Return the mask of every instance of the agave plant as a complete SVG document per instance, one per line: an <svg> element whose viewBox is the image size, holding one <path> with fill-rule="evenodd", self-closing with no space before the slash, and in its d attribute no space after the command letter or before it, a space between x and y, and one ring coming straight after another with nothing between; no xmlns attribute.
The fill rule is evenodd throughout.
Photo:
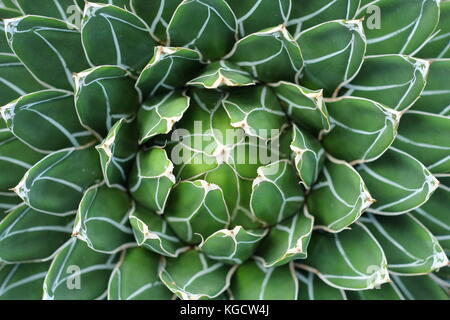
<svg viewBox="0 0 450 320"><path fill-rule="evenodd" d="M117 0L85 2L81 0L3 0L1 10L0 73L0 205L0 299L449 299L450 199L450 1L428 0L153 0Z"/></svg>

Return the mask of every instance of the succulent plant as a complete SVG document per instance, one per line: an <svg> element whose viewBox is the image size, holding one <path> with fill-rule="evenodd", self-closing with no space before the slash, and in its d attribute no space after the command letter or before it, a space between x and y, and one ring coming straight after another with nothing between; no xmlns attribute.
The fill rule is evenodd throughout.
<svg viewBox="0 0 450 320"><path fill-rule="evenodd" d="M81 0L3 0L1 10L0 69L0 210L0 299L449 299L450 203L450 1L428 0L153 0L117 0L85 2Z"/></svg>

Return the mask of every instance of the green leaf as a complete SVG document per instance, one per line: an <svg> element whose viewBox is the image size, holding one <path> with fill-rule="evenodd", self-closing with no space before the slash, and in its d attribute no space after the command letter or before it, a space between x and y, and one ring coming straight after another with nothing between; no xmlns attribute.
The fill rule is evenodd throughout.
<svg viewBox="0 0 450 320"><path fill-rule="evenodd" d="M386 283L379 287L371 290L351 291L347 291L346 294L349 300L405 300L404 296L399 289L394 283Z"/></svg>
<svg viewBox="0 0 450 320"><path fill-rule="evenodd" d="M200 56L197 51L185 48L180 48L157 46L154 50L154 54L148 65L144 68L137 81L136 86L144 98L175 89L184 87L186 83L199 73L203 67L200 61Z"/></svg>
<svg viewBox="0 0 450 320"><path fill-rule="evenodd" d="M439 33L436 32L434 37L418 52L417 56L423 58L450 58L450 23L449 25L450 17L450 2L446 1L441 1L439 4L440 10L440 14L439 23L436 29Z"/></svg>
<svg viewBox="0 0 450 320"><path fill-rule="evenodd" d="M450 216L448 213L448 209L450 206L450 176L438 176L439 181L441 182L435 192L425 204L413 211L414 216L422 222L432 233L440 243L445 250L450 251Z"/></svg>
<svg viewBox="0 0 450 320"><path fill-rule="evenodd" d="M108 186L116 186L123 189L127 182L127 178L135 159L138 150L137 135L138 137L136 122L122 118L113 126L108 134L101 144L95 147L99 153L103 174L103 175Z"/></svg>
<svg viewBox="0 0 450 320"><path fill-rule="evenodd" d="M357 168L369 191L377 201L367 210L374 213L389 215L396 215L405 213L420 206L426 202L437 187L439 183L425 167L423 164L408 154L391 146L377 161L361 165Z"/></svg>
<svg viewBox="0 0 450 320"><path fill-rule="evenodd" d="M14 56L10 47L9 46L5 32L4 19L14 18L22 15L20 11L15 9L5 8L0 8L0 55L6 54L14 58Z"/></svg>
<svg viewBox="0 0 450 320"><path fill-rule="evenodd" d="M189 249L185 244L181 242L175 234L169 227L167 222L159 215L137 204L132 210L129 217L137 244L157 253L166 256L176 258L180 253Z"/></svg>
<svg viewBox="0 0 450 320"><path fill-rule="evenodd" d="M362 98L350 97L344 97L327 103L327 107L332 123L332 129L322 136L322 144L326 151L334 157L347 161L353 164L373 161L380 157L393 143L396 136L401 114L395 110L387 108L376 102Z"/></svg>
<svg viewBox="0 0 450 320"><path fill-rule="evenodd" d="M158 213L163 213L169 193L176 180L172 172L174 167L172 163L167 156L166 151L162 148L155 147L145 151L140 151L137 156L135 164L129 176L129 190L135 200L144 206Z"/></svg>
<svg viewBox="0 0 450 320"><path fill-rule="evenodd" d="M303 75L301 79L302 85L312 89L321 89L323 88L326 96L336 95L341 87L352 80L358 73L362 65L366 49L366 41L361 20L339 20L337 21L332 21L321 24L302 32L297 39L297 41L302 51L305 66Z"/></svg>
<svg viewBox="0 0 450 320"><path fill-rule="evenodd" d="M30 169L26 173L14 190L29 206L38 211L51 214L60 215L75 213L85 190L97 183L102 179L99 157L95 149L91 147L83 149L66 149L52 153L37 163Z"/></svg>
<svg viewBox="0 0 450 320"><path fill-rule="evenodd" d="M336 234L332 234L324 232L317 232L313 234L308 249L308 258L302 268L315 273L325 282L329 285L338 289L353 290L363 290L372 289L379 285L389 281L386 258L381 247L373 236L366 227L357 222L349 229Z"/></svg>
<svg viewBox="0 0 450 320"><path fill-rule="evenodd" d="M233 298L237 300L296 300L298 293L298 281L294 269L293 262L279 267L265 268L262 263L256 260L250 260L239 266L233 277L230 288Z"/></svg>
<svg viewBox="0 0 450 320"><path fill-rule="evenodd" d="M229 286L231 277L236 267L231 267L223 263L212 260L208 258L203 254L195 250L191 250L181 254L177 259L167 258L160 270L160 278L170 291L176 294L180 299L187 300L212 299L217 297L225 291Z"/></svg>
<svg viewBox="0 0 450 320"><path fill-rule="evenodd" d="M166 43L167 39L167 26L173 14L178 6L183 0L158 0L154 1L142 0L129 0L132 12L144 20L148 26L148 28L153 37L160 42Z"/></svg>
<svg viewBox="0 0 450 320"><path fill-rule="evenodd" d="M318 181L312 188L307 200L307 205L310 212L316 219L316 225L317 225L329 232L340 232L345 229L359 219L363 212L374 202L362 178L355 169L345 162L329 158L324 167L321 175Z"/></svg>
<svg viewBox="0 0 450 320"><path fill-rule="evenodd" d="M314 182L317 180L318 176L322 169L325 158L325 152L318 140L306 131L301 131L294 123L292 140L290 147L294 155L295 166L299 175L301 182L305 187L306 189L310 189Z"/></svg>
<svg viewBox="0 0 450 320"><path fill-rule="evenodd" d="M450 72L450 59L444 59L442 60L433 60L432 59L426 86L420 97L412 107L412 109L446 116L450 116L450 84L447 80Z"/></svg>
<svg viewBox="0 0 450 320"><path fill-rule="evenodd" d="M86 127L91 130L100 138L106 136L114 124L121 118L130 118L134 116L138 108L141 101L141 96L138 90L134 87L135 81L131 76L129 72L118 66L103 66L90 69L75 75L76 86L75 93L75 99L76 109L81 123Z"/></svg>
<svg viewBox="0 0 450 320"><path fill-rule="evenodd" d="M52 262L46 276L43 288L45 300L83 300L104 299L107 294L107 288L109 279L112 271L117 263L118 255L109 255L96 252L90 249L83 241L73 239L68 241L65 247L60 251Z"/></svg>
<svg viewBox="0 0 450 320"><path fill-rule="evenodd" d="M112 273L108 287L108 300L170 300L173 295L164 285L159 278L158 273L160 262L160 256L141 248L132 248L125 251L119 263Z"/></svg>
<svg viewBox="0 0 450 320"><path fill-rule="evenodd" d="M240 264L252 256L256 249L260 244L261 240L268 234L266 230L247 230L241 226L237 226L230 230L226 229L220 230L214 233L205 240L200 246L201 251L206 254L209 258L231 264Z"/></svg>
<svg viewBox="0 0 450 320"><path fill-rule="evenodd" d="M38 83L21 62L18 58L13 55L6 53L0 53L0 105L4 105L25 94L44 89L42 85Z"/></svg>
<svg viewBox="0 0 450 320"><path fill-rule="evenodd" d="M394 144L395 147L413 156L422 163L433 173L446 173L450 172L450 117L431 114L419 111L410 111L403 116L397 137Z"/></svg>
<svg viewBox="0 0 450 320"><path fill-rule="evenodd" d="M205 238L217 231L228 226L230 218L229 212L225 202L223 193L219 186L207 182L203 180L197 180L195 181L182 181L173 188L169 196L167 208L164 213L168 223L177 236L185 242L194 244L199 243Z"/></svg>
<svg viewBox="0 0 450 320"><path fill-rule="evenodd" d="M248 72L245 71L233 64L226 61L222 60L220 61L214 62L208 65L203 73L199 76L188 82L187 85L190 85L202 88L209 89L215 89L221 87L233 87L250 86L256 83Z"/></svg>
<svg viewBox="0 0 450 320"><path fill-rule="evenodd" d="M67 216L61 217L38 212L22 204L9 213L0 223L0 261L8 263L27 262L41 261L51 259L60 247L69 239L72 227L73 216ZM16 249L19 243L21 250Z"/></svg>
<svg viewBox="0 0 450 320"><path fill-rule="evenodd" d="M0 300L41 300L43 293L42 287L44 279L46 275L49 264L48 262L43 262L41 263L13 264L6 264L0 265L0 283L2 284L0 288Z"/></svg>
<svg viewBox="0 0 450 320"><path fill-rule="evenodd" d="M50 0L41 2L32 0L16 0L17 5L24 15L36 15L40 16L51 17L63 20L74 23L71 20L71 14L76 13L73 11L75 7L77 9L76 14L81 14L78 7L74 2L74 0Z"/></svg>
<svg viewBox="0 0 450 320"><path fill-rule="evenodd" d="M275 84L271 84L285 111L290 118L298 125L306 129L316 135L322 130L326 131L330 129L330 125L328 113L326 106L323 100L323 95L322 90L318 91L310 90L294 84L282 81Z"/></svg>
<svg viewBox="0 0 450 320"><path fill-rule="evenodd" d="M44 87L72 90L74 86L72 74L86 69L88 65L84 54L79 31L75 29L73 25L57 19L38 16L24 16L16 18L5 20L5 29L9 45L15 54L25 66L36 78ZM39 55L35 54L39 51Z"/></svg>
<svg viewBox="0 0 450 320"><path fill-rule="evenodd" d="M1 192L0 190L0 220L5 217L6 214L16 206L22 202L22 200L13 192Z"/></svg>
<svg viewBox="0 0 450 320"><path fill-rule="evenodd" d="M299 300L347 300L347 294L344 290L335 288L327 284L323 281L316 275L312 272L309 272L297 270L296 275L299 281ZM356 291L359 292L367 292L365 291Z"/></svg>
<svg viewBox="0 0 450 320"><path fill-rule="evenodd" d="M360 71L356 77L351 83L344 86L343 95L350 95L365 98L372 100L399 111L405 110L412 106L421 94L425 87L430 63L427 61L400 55L384 55L382 56L372 56L366 57Z"/></svg>
<svg viewBox="0 0 450 320"><path fill-rule="evenodd" d="M44 157L44 154L39 153L34 150L14 137L9 138L0 142L0 191L7 191L16 186L23 176L33 165Z"/></svg>
<svg viewBox="0 0 450 320"><path fill-rule="evenodd" d="M290 14L292 3L291 5L291 0L279 0L271 1L249 0L245 1L239 0L226 0L226 1L236 15L239 34L241 38L249 34L271 27L282 24L286 24Z"/></svg>
<svg viewBox="0 0 450 320"><path fill-rule="evenodd" d="M439 20L439 1L433 0L415 0L407 1L385 0L380 0L373 3L379 8L379 14L381 19L379 28L367 24L365 30L368 45L367 50L369 55L398 53L403 54L412 55L426 43L436 28Z"/></svg>
<svg viewBox="0 0 450 320"><path fill-rule="evenodd" d="M84 146L92 142L94 138L79 122L74 103L74 97L71 92L60 90L44 90L25 95L1 108L0 111L8 127L14 134L17 137L32 148L40 152L47 153L70 147L79 147ZM35 130L38 126L41 130Z"/></svg>
<svg viewBox="0 0 450 320"><path fill-rule="evenodd" d="M147 141L153 137L160 134L166 134L172 131L173 126L181 119L188 108L190 104L190 97L183 91L170 91L167 93L158 95L147 99L141 106L138 113L139 144L141 144Z"/></svg>
<svg viewBox="0 0 450 320"><path fill-rule="evenodd" d="M89 188L84 194L80 202L76 218L72 235L85 242L93 250L98 252L110 254L115 253L133 244L133 238L128 219L130 211L133 205L132 201L127 193L118 188L110 188L102 184Z"/></svg>
<svg viewBox="0 0 450 320"><path fill-rule="evenodd" d="M201 54L203 60L218 60L231 50L234 43L237 39L236 17L231 9L224 0L184 0L177 8L174 13L167 28L168 41L171 46L192 48L198 50Z"/></svg>
<svg viewBox="0 0 450 320"><path fill-rule="evenodd" d="M126 10L112 5L97 4L88 2L85 7L81 31L83 46L90 64L95 66L108 65L116 65L127 69L134 73L139 73L145 66L151 57L152 49L158 44L152 37L145 23L141 18Z"/></svg>
<svg viewBox="0 0 450 320"><path fill-rule="evenodd" d="M417 275L430 273L435 270L448 265L448 260L444 251L434 236L429 230L410 214L406 214L401 216L387 217L376 215L369 215L361 221L368 227L377 239L385 252L388 263L388 268L390 272L402 275Z"/></svg>
<svg viewBox="0 0 450 320"><path fill-rule="evenodd" d="M394 282L407 300L449 300L448 294L437 284L433 281L429 275L426 275L418 277L403 277L391 275Z"/></svg>
<svg viewBox="0 0 450 320"><path fill-rule="evenodd" d="M283 80L297 82L303 67L303 56L297 43L287 31L283 25L280 25L275 27L251 34L241 39L237 42L232 50L225 58L252 74L253 77L263 82L273 82Z"/></svg>
<svg viewBox="0 0 450 320"><path fill-rule="evenodd" d="M252 193L250 201L251 210L257 219L268 225L274 225L291 216L300 210L304 202L304 191L297 181L294 167L290 162L282 160L269 165L258 168L258 175L253 182L252 189Z"/></svg>
<svg viewBox="0 0 450 320"><path fill-rule="evenodd" d="M270 87L263 86L252 86L248 88L237 88L231 91L225 98L222 103L231 121L231 125L236 128L242 128L247 135L254 136L263 139L271 139L279 135L282 128L286 121L286 117L276 96Z"/></svg>
<svg viewBox="0 0 450 320"><path fill-rule="evenodd" d="M305 206L303 214L298 213L273 227L267 237L265 237L258 249L255 258L260 260L265 267L281 266L293 260L304 259L307 257L307 249L310 239L315 218L310 215Z"/></svg>
<svg viewBox="0 0 450 320"><path fill-rule="evenodd" d="M307 0L294 0L292 3L292 7L291 14L287 23L289 31L296 37L300 34L300 32L307 29L328 21L340 19L350 20L354 18L358 9L361 0L313 0L315 1Z"/></svg>

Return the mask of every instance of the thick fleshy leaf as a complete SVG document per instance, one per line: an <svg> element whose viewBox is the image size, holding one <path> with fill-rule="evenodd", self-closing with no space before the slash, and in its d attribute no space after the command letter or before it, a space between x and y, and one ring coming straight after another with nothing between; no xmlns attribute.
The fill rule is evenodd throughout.
<svg viewBox="0 0 450 320"><path fill-rule="evenodd" d="M18 17L22 15L20 11L17 9L7 8L2 8L4 7L0 8L0 55L7 54L12 56L10 57L14 57L15 56L11 55L12 51L8 43L5 31L4 23L4 19L8 19Z"/></svg>
<svg viewBox="0 0 450 320"><path fill-rule="evenodd" d="M143 0L129 0L132 12L134 13L145 21L153 37L160 42L166 42L167 38L167 31L166 29L169 23L171 18L177 7L183 0L157 0L153 1Z"/></svg>
<svg viewBox="0 0 450 320"><path fill-rule="evenodd" d="M127 183L128 174L134 162L134 160L138 150L137 135L138 136L136 122L122 118L113 126L108 134L101 144L95 147L99 153L103 174L103 175L108 186L117 186L123 188Z"/></svg>
<svg viewBox="0 0 450 320"><path fill-rule="evenodd" d="M448 260L444 251L432 233L416 219L412 215L407 214L393 217L388 217L377 215L369 215L362 220L379 242L385 252L388 263L388 268L390 272L402 275L417 275L430 273L435 270L448 265Z"/></svg>
<svg viewBox="0 0 450 320"><path fill-rule="evenodd" d="M168 159L166 151L164 149L155 147L147 151L143 151L139 152L136 158L136 162L129 177L129 189L134 199L146 207L158 213L162 213L164 210L170 190L175 183L175 177L173 174L173 163Z"/></svg>
<svg viewBox="0 0 450 320"><path fill-rule="evenodd" d="M392 278L397 287L399 288L406 300L449 300L449 296L437 283L433 281L429 275L410 277L408 276L404 277L396 276L392 275Z"/></svg>
<svg viewBox="0 0 450 320"><path fill-rule="evenodd" d="M237 37L236 18L233 12L224 0L184 0L177 8L174 13L167 28L168 40L171 46L192 48L201 52L203 60L218 60L231 50Z"/></svg>
<svg viewBox="0 0 450 320"><path fill-rule="evenodd" d="M83 149L67 149L56 152L49 155L37 163L29 170L26 173L14 190L29 206L36 210L46 213L60 215L73 214L76 210L85 190L91 186L99 182L102 178L99 158L98 154L94 148L90 147Z"/></svg>
<svg viewBox="0 0 450 320"><path fill-rule="evenodd" d="M439 18L439 1L433 0L411 0L407 1L385 0L372 1L378 7L380 23L380 27L375 27L371 24L367 24L365 30L368 45L367 50L369 55L397 53L413 55L419 49L427 42L437 26ZM367 12L363 11L363 16Z"/></svg>
<svg viewBox="0 0 450 320"><path fill-rule="evenodd" d="M295 166L299 175L302 184L308 189L312 186L313 183L317 180L318 176L322 169L325 158L325 152L318 140L306 131L300 129L294 124L293 131L293 136L290 148L294 155Z"/></svg>
<svg viewBox="0 0 450 320"><path fill-rule="evenodd" d="M231 91L222 102L225 109L230 119L232 126L236 128L242 128L246 134L263 139L270 139L279 135L282 127L286 120L285 115L277 98L271 88L264 86L253 86L248 88L237 88Z"/></svg>
<svg viewBox="0 0 450 320"><path fill-rule="evenodd" d="M374 202L363 180L356 170L347 163L329 158L324 167L321 175L318 181L312 188L307 200L307 205L310 212L316 219L316 225L317 225L329 232L340 232L345 229L359 219L363 212Z"/></svg>
<svg viewBox="0 0 450 320"><path fill-rule="evenodd" d="M167 258L160 270L160 278L167 287L170 290L183 300L190 300L209 299L217 297L225 291L229 286L231 277L236 267L231 267L223 263L212 260L208 258L203 254L195 250L191 250L181 254L177 259Z"/></svg>
<svg viewBox="0 0 450 320"><path fill-rule="evenodd" d="M164 285L159 278L158 273L160 262L160 256L141 248L127 249L111 276L108 287L108 300L169 300L173 295Z"/></svg>
<svg viewBox="0 0 450 320"><path fill-rule="evenodd" d="M127 193L118 188L110 188L102 184L91 187L84 194L80 202L72 235L85 242L92 250L103 253L111 254L119 251L125 247L133 245L133 238L128 219L130 211L133 205L132 201Z"/></svg>
<svg viewBox="0 0 450 320"><path fill-rule="evenodd" d="M347 291L346 294L349 300L405 300L405 298L398 287L393 282L384 284L377 288L370 290L351 291Z"/></svg>
<svg viewBox="0 0 450 320"><path fill-rule="evenodd" d="M283 80L297 82L303 67L303 56L297 43L287 31L283 25L278 26L251 34L239 40L235 45L232 51L225 58L251 73L254 78L264 82L273 82Z"/></svg>
<svg viewBox="0 0 450 320"><path fill-rule="evenodd" d="M18 58L13 55L6 53L0 53L0 105L4 105L21 96L44 88L30 73L20 61Z"/></svg>
<svg viewBox="0 0 450 320"><path fill-rule="evenodd" d="M302 52L304 60L304 73L301 79L302 85L312 89L324 89L325 96L330 96L337 93L340 87L352 80L357 74L362 65L366 49L366 43L361 20L339 20L324 23L309 29L301 33L297 40Z"/></svg>
<svg viewBox="0 0 450 320"><path fill-rule="evenodd" d="M127 69L134 73L139 73L151 58L153 47L157 45L156 41L152 37L144 21L137 16L130 12L118 7L110 5L97 4L88 2L85 6L81 32L83 44L87 57L91 65L99 66L104 65L116 65Z"/></svg>
<svg viewBox="0 0 450 320"><path fill-rule="evenodd" d="M274 225L291 216L300 210L304 202L304 191L297 181L294 166L287 161L279 161L269 165L261 167L257 170L258 175L253 182L252 189L252 193L250 201L251 210L257 219L268 225Z"/></svg>
<svg viewBox="0 0 450 320"><path fill-rule="evenodd" d="M230 289L233 298L237 300L293 300L297 299L298 293L298 281L294 269L293 262L279 267L266 268L257 260L250 260L239 266L232 280Z"/></svg>
<svg viewBox="0 0 450 320"><path fill-rule="evenodd" d="M239 34L241 38L249 34L271 27L282 24L286 24L290 14L292 3L291 5L291 0L275 0L271 1L249 0L245 1L239 0L226 0L235 14L237 19Z"/></svg>
<svg viewBox="0 0 450 320"><path fill-rule="evenodd" d="M177 257L182 252L190 249L183 243L181 241L169 227L167 222L159 215L137 204L132 210L129 217L133 230L136 241L138 245L165 256L172 257Z"/></svg>
<svg viewBox="0 0 450 320"><path fill-rule="evenodd" d="M397 138L395 141L394 146L399 149L404 151L413 156L422 163L433 173L450 173L450 117L431 114L419 111L411 111L403 115Z"/></svg>
<svg viewBox="0 0 450 320"><path fill-rule="evenodd" d="M313 0L315 1L307 0L292 0L292 9L291 14L287 23L288 29L296 38L300 33L302 31L325 22L340 19L350 20L354 18L359 6L360 0Z"/></svg>
<svg viewBox="0 0 450 320"><path fill-rule="evenodd" d="M199 76L193 79L186 84L202 88L213 89L221 87L249 86L255 84L255 82L249 73L245 71L231 63L223 60L214 62L208 65L203 73Z"/></svg>
<svg viewBox="0 0 450 320"><path fill-rule="evenodd" d="M206 239L200 246L202 252L206 254L209 258L231 264L241 264L251 256L259 245L261 241L267 234L266 230L247 230L240 226L237 226L231 230L225 229L217 231Z"/></svg>
<svg viewBox="0 0 450 320"><path fill-rule="evenodd" d="M383 55L381 56L372 56L366 57L359 73L351 83L344 86L343 94L365 98L373 100L393 109L400 111L407 109L417 100L425 87L430 63L427 61L400 55Z"/></svg>
<svg viewBox="0 0 450 320"><path fill-rule="evenodd" d="M368 229L359 223L354 223L351 229L335 234L323 232L317 232L313 234L308 250L308 258L305 264L299 266L315 273L330 286L341 289L354 290L363 290L372 289L379 285L389 281L386 258L381 247Z"/></svg>
<svg viewBox="0 0 450 320"><path fill-rule="evenodd" d="M43 86L63 89L72 90L74 85L72 74L75 72L79 72L89 67L84 55L79 31L74 28L74 26L60 20L39 16L24 16L22 17L5 20L5 28L9 44L16 55L27 68L38 80ZM32 46L33 50L28 49Z"/></svg>
<svg viewBox="0 0 450 320"><path fill-rule="evenodd" d="M0 190L5 192L16 186L25 173L37 162L42 159L45 155L34 150L19 140L14 137L9 138L0 142Z"/></svg>
<svg viewBox="0 0 450 320"><path fill-rule="evenodd" d="M395 110L387 108L380 104L373 101L361 98L351 97L344 97L327 103L327 107L332 123L332 129L323 136L322 140L322 144L326 151L334 157L350 162L353 164L357 163L374 161L379 157L391 146L396 136L401 114Z"/></svg>
<svg viewBox="0 0 450 320"><path fill-rule="evenodd" d="M159 46L154 48L154 54L148 65L144 68L137 81L136 86L144 98L175 89L184 87L186 83L199 73L203 66L200 62L200 56L197 51L186 48L165 47Z"/></svg>
<svg viewBox="0 0 450 320"><path fill-rule="evenodd" d="M36 150L47 153L70 147L80 147L91 143L94 139L90 132L83 128L79 122L74 103L74 97L71 92L59 90L45 90L25 95L1 108L0 111L8 127L14 134L17 137L31 147Z"/></svg>
<svg viewBox="0 0 450 320"><path fill-rule="evenodd" d="M307 247L310 240L314 222L314 218L310 215L305 206L304 213L297 213L292 217L276 225L271 229L269 234L264 239L258 249L258 251L255 256L256 259L260 259L265 267L281 266L293 260L304 259L307 257Z"/></svg>
<svg viewBox="0 0 450 320"><path fill-rule="evenodd" d="M296 274L299 281L299 300L347 300L347 294L344 290L335 288L327 284L323 281L316 275L312 272L303 271L297 270Z"/></svg>
<svg viewBox="0 0 450 320"><path fill-rule="evenodd" d="M15 0L18 6L24 15L35 15L42 16L51 17L67 21L73 23L75 22L71 21L71 14L81 14L78 7L73 0L49 0L41 2L42 1L26 0ZM72 11L76 9L78 11Z"/></svg>
<svg viewBox="0 0 450 320"><path fill-rule="evenodd" d="M184 92L180 91L168 91L170 92L151 97L141 105L138 114L139 144L141 144L147 141L156 135L169 133L172 129L175 123L179 121L189 107L190 99Z"/></svg>
<svg viewBox="0 0 450 320"><path fill-rule="evenodd" d="M414 216L420 220L432 233L437 238L441 245L445 250L450 251L450 216L448 213L448 208L450 208L450 176L438 177L440 184L435 192L425 204L413 211Z"/></svg>
<svg viewBox="0 0 450 320"><path fill-rule="evenodd" d="M102 66L87 70L81 73L75 75L76 86L75 95L75 99L76 109L80 120L83 125L91 130L99 137L105 137L116 121L122 118L131 118L135 113L140 103L141 99L140 93L134 87L135 81L125 69L117 66Z"/></svg>
<svg viewBox="0 0 450 320"><path fill-rule="evenodd" d="M377 161L360 165L357 170L362 177L369 191L377 201L367 210L374 213L389 215L396 215L405 213L420 206L428 200L431 195L438 186L439 182L420 162L408 154L391 146Z"/></svg>
<svg viewBox="0 0 450 320"><path fill-rule="evenodd" d="M169 196L167 208L164 213L169 225L180 239L188 243L199 243L205 238L209 236L213 233L228 226L230 218L229 212L225 202L223 191L217 185L209 183L203 180L197 180L193 182L189 181L182 181L174 187Z"/></svg>
<svg viewBox="0 0 450 320"><path fill-rule="evenodd" d="M427 58L450 58L450 1L442 1L439 3L440 9L440 15L438 27L435 29L440 31L427 44L417 55L418 57Z"/></svg>
<svg viewBox="0 0 450 320"><path fill-rule="evenodd" d="M450 116L450 83L448 80L448 74L450 74L450 59L445 59L441 60L432 60L427 81L427 85L421 95L421 98L413 105L412 109L446 116ZM450 38L450 31L449 36Z"/></svg>
<svg viewBox="0 0 450 320"><path fill-rule="evenodd" d="M43 293L42 287L50 262L43 262L41 263L13 264L4 264L0 265L0 282L2 285L0 288L0 300L41 300Z"/></svg>
<svg viewBox="0 0 450 320"><path fill-rule="evenodd" d="M64 248L60 251L52 262L45 279L43 287L44 291L43 299L48 300L83 300L104 299L107 295L107 288L110 275L116 264L118 259L118 255L108 255L91 250L82 240L71 239Z"/></svg>
<svg viewBox="0 0 450 320"><path fill-rule="evenodd" d="M0 261L10 263L38 261L46 260L52 257L58 249L69 239L72 227L73 216L69 216L61 217L38 212L22 204L9 213L0 223ZM20 250L16 249L20 243Z"/></svg>
<svg viewBox="0 0 450 320"><path fill-rule="evenodd" d="M4 192L0 191L0 220L5 217L8 212L16 206L22 202L22 200L13 192Z"/></svg>
<svg viewBox="0 0 450 320"><path fill-rule="evenodd" d="M315 91L287 82L281 81L281 82L271 85L289 117L298 125L310 131L314 134L318 134L322 130L326 131L330 129L330 125L328 113L326 106L323 100L323 96L322 91Z"/></svg>

